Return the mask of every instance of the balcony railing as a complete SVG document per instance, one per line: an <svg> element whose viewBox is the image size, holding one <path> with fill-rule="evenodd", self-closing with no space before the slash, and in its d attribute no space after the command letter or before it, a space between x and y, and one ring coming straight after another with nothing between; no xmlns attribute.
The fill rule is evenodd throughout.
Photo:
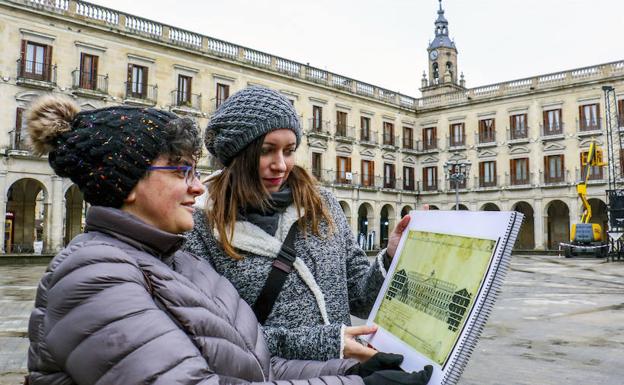
<svg viewBox="0 0 624 385"><path fill-rule="evenodd" d="M377 131L368 130L360 129L360 142L363 144L373 145L377 145L378 143L378 135Z"/></svg>
<svg viewBox="0 0 624 385"><path fill-rule="evenodd" d="M427 183L430 182L425 179L425 180L422 181L422 191L425 192L437 192L438 190L438 186L442 185L441 184L439 179L432 181L434 183Z"/></svg>
<svg viewBox="0 0 624 385"><path fill-rule="evenodd" d="M396 146L399 142L399 138L397 135L393 135L386 133L385 132L382 136L382 145L387 146Z"/></svg>
<svg viewBox="0 0 624 385"><path fill-rule="evenodd" d="M596 131L601 130L602 125L601 124L601 118L595 118L597 119L592 119L588 120L584 119L580 120L577 120L577 125L578 131L582 132L585 131Z"/></svg>
<svg viewBox="0 0 624 385"><path fill-rule="evenodd" d="M540 170L540 183L543 185L566 185L572 182L571 179L569 170L558 170L555 172L551 172L547 174Z"/></svg>
<svg viewBox="0 0 624 385"><path fill-rule="evenodd" d="M351 188L371 189L375 190L382 189L397 190L402 189L402 191L412 192L419 191L419 185L414 179L410 180L404 180L400 178L379 175L363 174L356 172L339 171L324 169L312 169L311 173L321 184L337 186L344 188Z"/></svg>
<svg viewBox="0 0 624 385"><path fill-rule="evenodd" d="M497 175L494 175L487 179L486 179L484 175L479 175L481 176L475 176L474 179L474 186L478 186L480 188L494 188L498 186L498 182L499 178Z"/></svg>
<svg viewBox="0 0 624 385"><path fill-rule="evenodd" d="M496 132L478 132L480 133L475 133L475 140L478 146L479 145L495 145L496 143Z"/></svg>
<svg viewBox="0 0 624 385"><path fill-rule="evenodd" d="M402 144L403 144L402 148L408 150L418 150L417 144L418 146L418 144L416 140L412 138L407 137L403 137Z"/></svg>
<svg viewBox="0 0 624 385"><path fill-rule="evenodd" d="M465 136L463 136L458 138L452 137L447 137L447 146L450 148L461 148L466 146Z"/></svg>
<svg viewBox="0 0 624 385"><path fill-rule="evenodd" d="M589 181L606 181L604 175L604 167L595 166L594 168L590 169L590 174L588 180ZM580 169L576 169L576 173L575 171L577 181L584 181L585 179L585 172L586 168L584 167Z"/></svg>
<svg viewBox="0 0 624 385"><path fill-rule="evenodd" d="M544 123L540 125L541 135L542 137L557 136L562 136L564 133L564 123L562 122L558 122L560 123L544 124Z"/></svg>
<svg viewBox="0 0 624 385"><path fill-rule="evenodd" d="M350 141L355 140L355 127L351 126L340 125L336 125L335 132L335 138L344 140L348 140Z"/></svg>
<svg viewBox="0 0 624 385"><path fill-rule="evenodd" d="M505 185L512 187L522 187L520 186L530 187L534 178L534 174L535 173L531 172L526 175L519 175L521 176L515 175L513 176L505 173Z"/></svg>
<svg viewBox="0 0 624 385"><path fill-rule="evenodd" d="M25 79L56 84L57 66L48 63L18 59L17 62L17 76L18 80Z"/></svg>
<svg viewBox="0 0 624 385"><path fill-rule="evenodd" d="M178 107L187 108L199 111L201 110L201 94L190 94L176 89L171 92L171 102L173 106Z"/></svg>
<svg viewBox="0 0 624 385"><path fill-rule="evenodd" d="M157 85L147 85L142 83L132 82L125 82L126 93L125 95L126 99L132 99L143 100L147 102L151 102L156 103L158 95L158 89Z"/></svg>
<svg viewBox="0 0 624 385"><path fill-rule="evenodd" d="M424 141L425 142L420 142L418 143L422 145L421 148L422 151L425 152L437 151L439 148L439 139L437 138L433 138L435 139Z"/></svg>
<svg viewBox="0 0 624 385"><path fill-rule="evenodd" d="M27 133L21 130L17 130L13 129L10 133L11 134L10 149L13 150L26 151L30 151L30 147L28 144Z"/></svg>
<svg viewBox="0 0 624 385"><path fill-rule="evenodd" d="M515 141L519 142L528 140L528 135L529 127L525 126L517 126L519 127L512 128L508 128L507 131L507 137L508 141Z"/></svg>
<svg viewBox="0 0 624 385"><path fill-rule="evenodd" d="M84 90L98 93L107 94L108 92L108 75L98 75L91 72L87 72L76 69L77 70L72 71L72 88L75 90Z"/></svg>
<svg viewBox="0 0 624 385"><path fill-rule="evenodd" d="M319 120L314 118L310 118L309 120L308 118L308 132L313 134L317 134L330 135L329 129L330 125L330 121Z"/></svg>

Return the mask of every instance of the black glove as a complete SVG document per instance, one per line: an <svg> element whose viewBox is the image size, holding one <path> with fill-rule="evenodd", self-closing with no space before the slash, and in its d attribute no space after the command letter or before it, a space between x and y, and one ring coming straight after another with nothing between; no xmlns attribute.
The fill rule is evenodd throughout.
<svg viewBox="0 0 624 385"><path fill-rule="evenodd" d="M357 375L361 377L365 377L369 376L375 372L382 370L401 370L399 365L403 362L403 356L398 354L386 353L379 352L363 363L359 363L348 369L345 373L347 375Z"/></svg>
<svg viewBox="0 0 624 385"><path fill-rule="evenodd" d="M365 385L427 385L432 374L433 368L431 365L426 365L422 371L418 372L407 373L403 371L395 370L384 370L378 371L362 379Z"/></svg>

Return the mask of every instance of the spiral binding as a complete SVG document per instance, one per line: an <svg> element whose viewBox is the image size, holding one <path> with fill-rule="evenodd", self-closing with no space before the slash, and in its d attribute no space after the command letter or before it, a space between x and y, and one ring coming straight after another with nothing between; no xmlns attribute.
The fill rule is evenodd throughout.
<svg viewBox="0 0 624 385"><path fill-rule="evenodd" d="M503 238L503 243L496 244L496 252L493 258L493 269L486 277L482 293L478 297L473 310L476 315L473 323L466 325L466 329L462 333L456 349L455 358L449 363L441 381L441 385L455 385L458 381L466 366L476 346L502 287L511 262L511 254L514 243L509 240L516 239L521 227L523 221L524 215L517 212L512 212L508 226Z"/></svg>

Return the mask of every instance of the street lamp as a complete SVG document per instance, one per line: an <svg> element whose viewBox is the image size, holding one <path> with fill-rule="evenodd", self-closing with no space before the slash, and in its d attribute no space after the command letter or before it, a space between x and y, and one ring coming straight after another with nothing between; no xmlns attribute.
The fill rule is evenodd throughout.
<svg viewBox="0 0 624 385"><path fill-rule="evenodd" d="M454 183L455 188L456 202L455 209L459 211L459 184L467 180L471 164L469 161L464 160L460 158L458 153L454 153L454 155L444 164L444 168L446 179Z"/></svg>

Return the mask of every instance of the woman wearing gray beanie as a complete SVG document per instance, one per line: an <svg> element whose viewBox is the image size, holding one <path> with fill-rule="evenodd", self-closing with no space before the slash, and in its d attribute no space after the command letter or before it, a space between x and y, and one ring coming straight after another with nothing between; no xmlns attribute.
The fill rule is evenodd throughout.
<svg viewBox="0 0 624 385"><path fill-rule="evenodd" d="M350 314L363 318L368 316L384 279L387 268L409 217L401 221L391 236L387 252L382 251L371 266L358 244L336 199L329 191L320 187L305 169L294 164L294 153L301 141L301 129L297 114L291 103L278 92L264 87L249 87L234 94L221 105L206 128L205 147L226 167L208 182L208 198L205 212L196 211L194 228L188 235L186 249L209 260L216 270L228 278L252 307L261 322L271 353L285 358L322 360L345 357L365 360L376 352L358 343L355 336L372 333L376 329L366 326L350 327Z"/></svg>
<svg viewBox="0 0 624 385"><path fill-rule="evenodd" d="M193 227L193 202L205 190L197 178L195 163L200 153L201 141L193 122L162 110L119 106L83 112L69 98L47 97L34 104L28 118L29 132L36 152L48 154L49 163L58 175L70 178L80 189L91 206L87 215L85 233L78 236L53 259L39 285L28 331L30 341L27 384L122 384L126 385L153 384L290 384L373 385L389 383L426 384L431 371L408 374L397 369L402 356L380 355L361 365L349 360L318 361L292 361L271 357L252 309L241 299L232 285L203 260L179 250L185 238L179 234Z"/></svg>

